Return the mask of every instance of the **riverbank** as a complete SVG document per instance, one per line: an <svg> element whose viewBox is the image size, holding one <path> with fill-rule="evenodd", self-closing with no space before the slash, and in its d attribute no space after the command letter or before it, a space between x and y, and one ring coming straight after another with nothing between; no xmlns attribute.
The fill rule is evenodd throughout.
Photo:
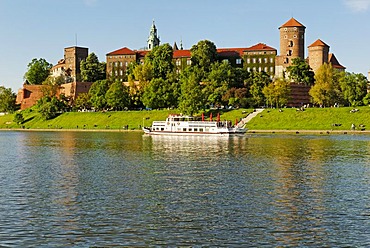
<svg viewBox="0 0 370 248"><path fill-rule="evenodd" d="M249 129L248 133L293 133L330 134L367 134L370 129L370 107L359 107L355 109L348 107L342 107L340 108L315 108L297 109L293 108L277 109L266 109L247 122L245 126ZM0 130L24 130L47 131L100 131L111 132L134 131L141 131L143 126L150 126L153 121L164 120L169 114L180 113L176 110L129 111L105 112L72 112L64 113L51 120L43 120L39 114L34 110L30 109L22 112L25 120L22 124L13 123L14 114L9 114L4 116L0 116ZM229 120L233 122L246 117L254 109L235 109L233 110L209 110L205 112L205 116L209 119L211 111L214 117L220 112L221 120ZM352 123L356 128L352 131Z"/></svg>

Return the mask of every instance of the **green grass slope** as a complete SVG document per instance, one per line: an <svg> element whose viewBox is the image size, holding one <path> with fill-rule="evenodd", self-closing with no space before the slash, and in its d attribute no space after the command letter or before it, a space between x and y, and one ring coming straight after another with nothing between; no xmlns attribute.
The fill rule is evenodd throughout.
<svg viewBox="0 0 370 248"><path fill-rule="evenodd" d="M136 130L141 129L142 126L150 126L154 120L165 120L169 114L178 114L179 110L162 110L142 111L92 112L72 112L64 113L51 120L43 120L38 112L33 109L29 109L22 112L25 120L21 125L13 122L14 114L9 114L4 116L0 116L0 129L14 129L18 128L31 129L71 129L106 130L123 130L128 125L128 130ZM234 122L235 120L246 116L246 115L253 110L241 109L236 110L212 110L213 117L215 121L218 112L220 112L221 120L230 120ZM208 117L211 111L206 111L205 116Z"/></svg>
<svg viewBox="0 0 370 248"><path fill-rule="evenodd" d="M350 111L354 108L346 107L342 107L340 108L308 108L303 111L297 111L297 109L293 108L282 109L282 113L277 109L265 109L262 113L251 120L247 125L248 129L253 130L350 130L352 123L356 125L356 130L360 129L360 125L365 126L361 129L370 129L370 107L357 107L358 111L353 113Z"/></svg>

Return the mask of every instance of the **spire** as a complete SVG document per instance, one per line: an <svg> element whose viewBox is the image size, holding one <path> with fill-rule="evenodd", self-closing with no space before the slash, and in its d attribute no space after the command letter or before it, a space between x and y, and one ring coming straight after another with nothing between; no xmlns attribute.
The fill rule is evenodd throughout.
<svg viewBox="0 0 370 248"><path fill-rule="evenodd" d="M149 36L147 42L148 46L148 50L152 50L154 47L159 46L160 42L159 38L157 34L157 28L156 28L154 19L153 18L153 22L151 27Z"/></svg>
<svg viewBox="0 0 370 248"><path fill-rule="evenodd" d="M179 49L176 42L174 42L173 49L175 51L179 50Z"/></svg>

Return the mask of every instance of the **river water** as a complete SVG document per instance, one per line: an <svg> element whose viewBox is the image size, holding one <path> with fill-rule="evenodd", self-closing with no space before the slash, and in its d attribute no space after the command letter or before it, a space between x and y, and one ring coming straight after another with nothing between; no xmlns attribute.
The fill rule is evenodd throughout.
<svg viewBox="0 0 370 248"><path fill-rule="evenodd" d="M256 134L239 137L159 137L142 136L140 132L122 133L68 132L0 132L0 247L37 247L146 246L187 247L211 246L225 247L370 247L370 136L352 135L260 135Z"/></svg>

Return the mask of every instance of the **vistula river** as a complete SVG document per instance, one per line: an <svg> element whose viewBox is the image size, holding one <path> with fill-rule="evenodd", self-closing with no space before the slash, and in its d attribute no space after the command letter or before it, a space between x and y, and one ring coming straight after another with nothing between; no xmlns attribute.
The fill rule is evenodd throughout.
<svg viewBox="0 0 370 248"><path fill-rule="evenodd" d="M289 135L279 134L269 135L247 134L241 137L150 137L138 132L125 133L83 132L24 132L2 131L0 135L0 247L114 247L118 246L149 247L157 246L172 247L363 247L370 247L370 135Z"/></svg>

